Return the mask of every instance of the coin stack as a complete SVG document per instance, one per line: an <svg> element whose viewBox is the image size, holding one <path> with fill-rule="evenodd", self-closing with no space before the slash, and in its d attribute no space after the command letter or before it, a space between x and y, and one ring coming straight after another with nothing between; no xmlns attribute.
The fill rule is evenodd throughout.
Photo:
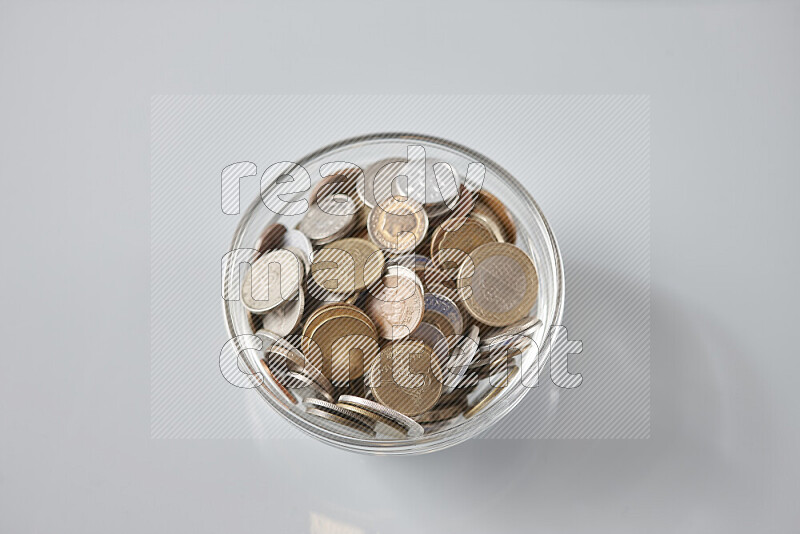
<svg viewBox="0 0 800 534"><path fill-rule="evenodd" d="M519 379L518 358L530 347L532 334L542 323L532 314L538 297L538 277L533 259L515 244L517 233L513 216L499 199L484 190L472 191L461 185L450 198L424 202L388 193L379 202L376 198L386 187L364 187L362 171L348 168L318 182L309 194L309 208L295 229L277 223L266 226L254 245L257 255L241 285L241 300L263 345L260 364L284 402L300 405L315 423L343 434L381 439L405 439L447 428L474 416L493 401L509 383ZM380 168L391 170L392 162L380 162Z"/></svg>

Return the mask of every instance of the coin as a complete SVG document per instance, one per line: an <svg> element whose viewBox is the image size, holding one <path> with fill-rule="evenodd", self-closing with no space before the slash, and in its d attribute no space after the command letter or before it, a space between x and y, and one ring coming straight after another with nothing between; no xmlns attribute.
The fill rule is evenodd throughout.
<svg viewBox="0 0 800 534"><path fill-rule="evenodd" d="M416 421L397 411L387 407L379 403L363 398L350 395L341 395L339 398L339 404L346 404L350 406L354 406L370 412L378 416L382 419L388 419L403 428L408 437L418 437L424 434L424 430Z"/></svg>
<svg viewBox="0 0 800 534"><path fill-rule="evenodd" d="M277 223L268 225L262 232L257 241L254 248L258 251L258 255L260 255L271 249L279 248L282 242L284 234L286 233L286 227L281 224Z"/></svg>
<svg viewBox="0 0 800 534"><path fill-rule="evenodd" d="M442 403L430 410L420 415L414 417L418 423L433 423L453 419L463 414L468 408L465 395L463 401L459 402Z"/></svg>
<svg viewBox="0 0 800 534"><path fill-rule="evenodd" d="M442 332L449 336L455 335L460 336L463 331L463 319L459 310L455 303L446 296L428 292L424 296L425 313L425 317L430 317L432 323L438 325L443 323L440 318L444 318L449 325L449 327L442 328Z"/></svg>
<svg viewBox="0 0 800 534"><path fill-rule="evenodd" d="M301 263L294 254L286 250L280 249L268 252L253 262L250 270L246 273L244 281L241 286L242 303L247 310L257 314L266 312L275 308L290 299L294 298L300 288L301 272Z"/></svg>
<svg viewBox="0 0 800 534"><path fill-rule="evenodd" d="M461 389L457 389L442 395L438 401L434 408L440 408L450 406L454 406L466 407L468 396L469 391Z"/></svg>
<svg viewBox="0 0 800 534"><path fill-rule="evenodd" d="M262 341L262 349L264 353L264 358L270 367L276 369L284 369L295 371L304 369L307 365L308 361L302 353L293 347L294 346L282 337L272 332L262 329L255 333Z"/></svg>
<svg viewBox="0 0 800 534"><path fill-rule="evenodd" d="M513 217L505 205L493 195L482 188L476 195L474 205L471 213L476 214L481 214L495 221L502 230L504 241L513 244L516 242L516 228Z"/></svg>
<svg viewBox="0 0 800 534"><path fill-rule="evenodd" d="M309 398L304 400L303 404L307 412L332 422L371 436L375 435L372 421L366 417L353 411L343 409L334 404L316 399Z"/></svg>
<svg viewBox="0 0 800 534"><path fill-rule="evenodd" d="M360 291L377 281L384 269L384 256L380 249L372 243L363 239L353 238L346 238L334 242L327 245L315 254L314 262L311 268L311 273L317 285L329 292L349 294Z"/></svg>
<svg viewBox="0 0 800 534"><path fill-rule="evenodd" d="M509 340L511 336L522 335L530 337L533 331L543 323L537 317L524 317L515 323L501 328L495 328L489 331L481 340L481 344L486 346L493 345L503 340Z"/></svg>
<svg viewBox="0 0 800 534"><path fill-rule="evenodd" d="M293 250L295 249L301 251L305 257L303 261L309 266L313 258L313 247L308 237L299 230L291 229L293 230L287 230L283 237L282 247L288 250Z"/></svg>
<svg viewBox="0 0 800 534"><path fill-rule="evenodd" d="M406 339L390 343L381 351L380 356L371 369L369 379L369 386L376 399L382 404L408 416L418 415L430 409L437 401L442 392L441 375L439 365L432 353L432 349L420 341Z"/></svg>
<svg viewBox="0 0 800 534"><path fill-rule="evenodd" d="M262 325L264 329L282 337L289 335L298 327L303 313L305 302L304 291L298 291L297 299L288 301L264 314L262 320Z"/></svg>
<svg viewBox="0 0 800 534"><path fill-rule="evenodd" d="M308 392L308 394L316 398L329 402L334 402L333 396L322 386L308 375L302 372L295 372L289 371L287 375L289 379L289 383L294 390L299 390ZM315 377L319 378L320 374ZM305 398L309 398L307 395Z"/></svg>
<svg viewBox="0 0 800 534"><path fill-rule="evenodd" d="M264 360L259 360L259 361L268 378L272 381L277 388L281 395L284 400L291 404L297 404L298 400L290 390L285 386L281 382L272 372L267 364Z"/></svg>
<svg viewBox="0 0 800 534"><path fill-rule="evenodd" d="M443 384L448 387L456 387L463 379L467 375L469 366L475 359L478 349L479 343L478 334L479 328L473 324L469 330L467 335L463 337L454 347L447 362L444 366L443 373Z"/></svg>
<svg viewBox="0 0 800 534"><path fill-rule="evenodd" d="M506 386L511 383L519 373L519 367L515 366L510 369L507 377L499 384L490 388L484 396L478 400L465 412L464 417L468 419L472 417L485 408L499 395L504 391Z"/></svg>
<svg viewBox="0 0 800 534"><path fill-rule="evenodd" d="M391 186L395 183L395 177L399 175L406 163L407 162L403 161L385 159L368 165L363 174L357 177L357 194L360 199L368 209L372 209L382 201L392 194ZM399 192L401 196L407 196L407 191L404 187Z"/></svg>
<svg viewBox="0 0 800 534"><path fill-rule="evenodd" d="M495 235L484 223L477 219L469 217L455 217L447 220L434 230L431 242L431 258L435 265L446 265L449 261L461 266L473 251L482 245L498 242Z"/></svg>
<svg viewBox="0 0 800 534"><path fill-rule="evenodd" d="M309 198L312 203L320 203L321 200L333 195L340 194L344 194L354 199L354 201L357 197L357 177L361 174L361 170L357 168L348 168L340 170L334 174L324 177L315 184L310 193Z"/></svg>
<svg viewBox="0 0 800 534"><path fill-rule="evenodd" d="M405 254L401 255L394 255L387 258L386 263L387 266L401 266L409 269L414 272L421 281L427 267L430 263L430 259L425 256L417 254Z"/></svg>
<svg viewBox="0 0 800 534"><path fill-rule="evenodd" d="M364 309L373 321L381 338L386 339L398 339L408 336L421 322L424 311L424 294L419 284L403 274L402 267L395 266L391 268L395 274L387 274L382 277L382 286L368 295L364 305Z"/></svg>
<svg viewBox="0 0 800 534"><path fill-rule="evenodd" d="M504 242L505 239L503 231L495 219L484 213L473 211L470 215L470 217L484 224L488 228L489 228L497 242Z"/></svg>
<svg viewBox="0 0 800 534"><path fill-rule="evenodd" d="M303 351L311 363L320 368L325 376L330 378L337 385L346 384L363 376L364 370L369 368L377 357L378 352L377 333L375 326L367 315L361 310L353 305L338 303L322 307L305 322L302 343Z"/></svg>
<svg viewBox="0 0 800 534"><path fill-rule="evenodd" d="M311 265L308 257L301 249L294 247L289 246L285 246L284 249L293 253L300 261L303 266L303 273L307 276L310 272Z"/></svg>
<svg viewBox="0 0 800 534"><path fill-rule="evenodd" d="M507 350L503 350L491 355L491 357L473 362L469 367L468 371L474 371L479 379L484 379L497 374L513 366L515 357L522 353L524 348L513 347Z"/></svg>
<svg viewBox="0 0 800 534"><path fill-rule="evenodd" d="M424 238L428 229L428 216L420 204L412 199L401 201L390 199L372 209L368 217L367 228L371 240L379 246L393 254L407 253L413 251Z"/></svg>
<svg viewBox="0 0 800 534"><path fill-rule="evenodd" d="M426 171L426 195L428 199L425 207L432 206L427 210L432 213L436 211L440 206L440 204L444 204L443 212L449 212L448 205L452 205L458 200L463 181L456 166L443 161L437 161L430 159L428 163L429 167Z"/></svg>
<svg viewBox="0 0 800 534"><path fill-rule="evenodd" d="M480 346L477 358L473 363L476 368L482 363L495 360L510 352L522 352L527 350L531 347L532 341L529 337L517 334L509 336L510 340L504 339L494 345L486 346Z"/></svg>
<svg viewBox="0 0 800 534"><path fill-rule="evenodd" d="M319 204L311 204L303 218L298 225L297 229L304 233L312 242L318 245L323 245L331 242L341 237L352 225L355 220L356 206L352 198L346 197L343 202L331 204L331 213L324 211Z"/></svg>
<svg viewBox="0 0 800 534"><path fill-rule="evenodd" d="M384 272L384 276L389 276L396 275L413 282L424 294L424 287L419 276L417 276L416 272L410 268L402 265L395 264L387 267Z"/></svg>
<svg viewBox="0 0 800 534"><path fill-rule="evenodd" d="M471 252L472 262L464 262L459 271L459 288L462 294L464 306L475 319L489 326L506 326L526 317L538 298L538 276L532 260L521 250L515 246L507 243L490 243L479 247Z"/></svg>
<svg viewBox="0 0 800 534"><path fill-rule="evenodd" d="M409 339L413 339L421 341L433 349L433 353L436 357L438 362L442 364L448 359L449 351L449 345L447 339L440 329L433 325L422 321L417 327L409 336Z"/></svg>
<svg viewBox="0 0 800 534"><path fill-rule="evenodd" d="M299 350L283 340L283 343L273 345L264 359L273 372L287 387L296 388L313 388L317 394L332 401L335 390L330 382L315 366L311 364Z"/></svg>

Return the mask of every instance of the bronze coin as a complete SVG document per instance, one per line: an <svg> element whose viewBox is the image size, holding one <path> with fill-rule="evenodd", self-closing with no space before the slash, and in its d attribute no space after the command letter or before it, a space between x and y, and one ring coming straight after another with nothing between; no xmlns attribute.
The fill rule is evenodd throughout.
<svg viewBox="0 0 800 534"><path fill-rule="evenodd" d="M357 178L361 173L360 169L352 168L347 169L343 169L333 174L327 176L318 181L313 187L309 196L311 203L319 203L319 201L327 197L338 194L344 194L356 200L358 198L356 188ZM360 206L362 204L359 199L357 202Z"/></svg>
<svg viewBox="0 0 800 534"><path fill-rule="evenodd" d="M283 224L276 223L267 226L257 240L254 248L258 251L259 256L272 249L280 248L284 236L286 232L286 228Z"/></svg>
<svg viewBox="0 0 800 534"><path fill-rule="evenodd" d="M296 404L299 402L292 393L287 389L270 369L266 362L262 359L260 359L259 362L264 370L268 377L278 389L281 393L284 401L288 402L291 404Z"/></svg>
<svg viewBox="0 0 800 534"><path fill-rule="evenodd" d="M382 276L383 285L370 293L366 298L364 309L373 321L381 338L386 339L399 339L407 336L414 331L421 321L424 313L424 295L420 284L400 273L402 267L393 267L397 273Z"/></svg>

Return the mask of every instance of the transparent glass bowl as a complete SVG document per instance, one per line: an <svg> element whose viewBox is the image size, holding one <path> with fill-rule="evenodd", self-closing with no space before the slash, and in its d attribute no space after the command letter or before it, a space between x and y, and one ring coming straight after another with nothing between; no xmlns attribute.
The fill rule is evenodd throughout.
<svg viewBox="0 0 800 534"><path fill-rule="evenodd" d="M460 418L451 424L416 438L396 439L361 438L342 434L321 426L314 418L306 414L302 404L288 404L271 381L254 381L256 389L268 404L292 424L318 439L346 450L375 454L419 454L440 450L464 441L486 429L510 412L522 399L529 389L523 384L536 384L541 369L545 368L551 326L561 324L564 300L564 277L561 255L554 235L542 212L528 191L508 172L495 162L473 150L453 142L430 136L405 133L383 133L352 138L329 145L295 162L309 171L313 184L321 178L319 170L323 164L338 161L354 163L366 171L373 163L387 159L406 160L408 145L422 145L426 152L426 171L429 183L433 174L433 165L438 162L448 162L463 183L468 165L473 162L483 163L486 171L483 188L503 202L513 217L517 230L517 245L533 258L538 274L539 288L537 301L532 311L543 322L533 335L534 344L517 358L520 371L502 391L479 412L469 419ZM243 215L234 235L230 249L252 248L263 230L269 224L279 222L292 229L303 216L280 216L269 210L260 197L255 199ZM224 317L230 338L254 332L248 314L240 300L223 300ZM238 280L239 265L232 261L225 263L223 272L224 294L231 294L230 289ZM255 377L262 373L253 357L243 357L244 364ZM470 397L481 397L491 386L487 380ZM253 353L242 346L234 339L235 351L242 354ZM296 196L301 199L307 192Z"/></svg>

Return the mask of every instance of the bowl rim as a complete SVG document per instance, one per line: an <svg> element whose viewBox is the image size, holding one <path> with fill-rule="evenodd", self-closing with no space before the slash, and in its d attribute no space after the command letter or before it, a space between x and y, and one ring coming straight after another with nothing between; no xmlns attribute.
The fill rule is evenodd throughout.
<svg viewBox="0 0 800 534"><path fill-rule="evenodd" d="M550 351L546 351L544 359L539 359L537 367L531 367L526 375L519 373L514 382L488 407L468 421L432 435L383 442L342 435L321 426L313 425L310 421L291 410L287 410L285 403L255 378L260 372L246 356L242 358L252 374L251 380L259 394L270 404L272 408L296 427L323 442L344 450L368 454L395 455L424 454L444 449L462 442L487 429L504 417L521 401L531 388L515 386L543 370ZM508 183L520 197L539 217L553 253L552 257L555 291L551 327L562 323L565 297L564 269L560 250L555 236L543 212L528 190L506 169L490 158L466 146L437 136L407 132L381 132L350 137L334 142L307 154L295 163L303 166L329 152L355 144L384 140L404 140L435 144L456 151L481 163ZM235 250L254 212L262 202L260 194L250 204L238 223L229 250ZM233 340L238 355L246 348L239 341L230 307L232 301L222 298L222 307L229 339ZM224 265L223 282L226 288L235 255L226 254L227 260ZM553 327L545 333L539 353L552 342Z"/></svg>

